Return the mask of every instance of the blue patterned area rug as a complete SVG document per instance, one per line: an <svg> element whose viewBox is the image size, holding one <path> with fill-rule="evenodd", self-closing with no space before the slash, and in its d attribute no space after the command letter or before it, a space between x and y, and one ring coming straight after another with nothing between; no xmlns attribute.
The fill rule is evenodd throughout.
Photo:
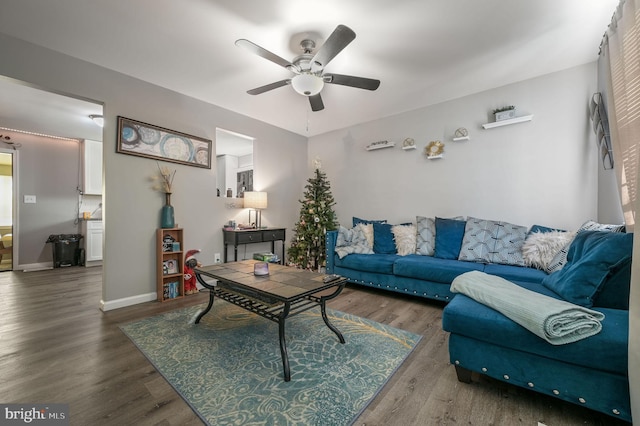
<svg viewBox="0 0 640 426"><path fill-rule="evenodd" d="M337 337L323 322L319 307L286 320L286 338L291 370L291 382L284 382L277 324L221 300L216 300L211 311L196 326L193 321L204 305L173 311L121 326L121 328L166 379L205 422L212 425L351 425L420 341L421 336L352 315L328 309L329 320L344 334L346 344L340 344Z"/></svg>

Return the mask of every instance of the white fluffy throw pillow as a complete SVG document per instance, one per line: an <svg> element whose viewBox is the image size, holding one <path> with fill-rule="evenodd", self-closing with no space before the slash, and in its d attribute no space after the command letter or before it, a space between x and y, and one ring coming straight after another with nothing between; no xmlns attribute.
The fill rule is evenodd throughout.
<svg viewBox="0 0 640 426"><path fill-rule="evenodd" d="M416 253L416 233L417 233L415 225L396 225L392 227L392 232L394 236L395 243L397 252L398 255L403 256L410 254Z"/></svg>
<svg viewBox="0 0 640 426"><path fill-rule="evenodd" d="M522 247L522 252L524 260L526 266L533 267L543 270L547 270L556 255L565 247L569 246L576 234L575 232L550 231L552 232L538 232L528 235Z"/></svg>

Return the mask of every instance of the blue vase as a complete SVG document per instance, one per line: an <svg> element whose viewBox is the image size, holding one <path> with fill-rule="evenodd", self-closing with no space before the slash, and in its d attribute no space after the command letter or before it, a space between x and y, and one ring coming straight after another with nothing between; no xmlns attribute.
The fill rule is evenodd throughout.
<svg viewBox="0 0 640 426"><path fill-rule="evenodd" d="M172 205L170 201L171 193L165 193L166 197L166 201L165 205L161 208L161 228L175 228L174 209Z"/></svg>

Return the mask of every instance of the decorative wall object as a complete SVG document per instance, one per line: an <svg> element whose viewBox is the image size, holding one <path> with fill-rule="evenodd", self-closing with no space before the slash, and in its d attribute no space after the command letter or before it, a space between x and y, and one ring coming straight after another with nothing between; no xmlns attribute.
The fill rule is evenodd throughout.
<svg viewBox="0 0 640 426"><path fill-rule="evenodd" d="M603 98L599 91L592 96L590 103L590 114L593 126L593 129L597 137L597 141L603 166L605 170L613 169L614 165L608 120Z"/></svg>
<svg viewBox="0 0 640 426"><path fill-rule="evenodd" d="M470 138L468 131L466 128L461 127L457 129L456 130L454 134L453 141L460 141L469 140Z"/></svg>
<svg viewBox="0 0 640 426"><path fill-rule="evenodd" d="M416 149L416 147L415 142L413 138L406 138L403 142L402 150L412 150Z"/></svg>
<svg viewBox="0 0 640 426"><path fill-rule="evenodd" d="M503 120L515 118L515 106L511 105L495 109L493 111L494 116L496 121L501 121Z"/></svg>
<svg viewBox="0 0 640 426"><path fill-rule="evenodd" d="M444 145L441 141L437 140L438 141L431 141L425 148L424 152L428 159L433 159L442 158L444 151Z"/></svg>
<svg viewBox="0 0 640 426"><path fill-rule="evenodd" d="M365 148L369 151L385 148L389 148L395 146L395 142L385 141L387 140L383 141L380 141L372 143Z"/></svg>
<svg viewBox="0 0 640 426"><path fill-rule="evenodd" d="M116 152L167 161L182 164L211 169L212 141L119 116L118 121L118 131Z"/></svg>

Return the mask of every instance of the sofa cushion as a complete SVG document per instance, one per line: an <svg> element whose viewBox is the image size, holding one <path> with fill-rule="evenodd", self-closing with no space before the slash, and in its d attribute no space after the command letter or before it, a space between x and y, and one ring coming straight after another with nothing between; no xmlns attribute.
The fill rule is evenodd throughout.
<svg viewBox="0 0 640 426"><path fill-rule="evenodd" d="M584 222L577 231L577 233L585 231L593 231L618 232L625 232L625 225L602 224L589 219L588 221ZM571 246L571 242L569 242L556 254L546 269L547 272L551 274L562 269L567 262L567 254Z"/></svg>
<svg viewBox="0 0 640 426"><path fill-rule="evenodd" d="M354 216L353 218L352 216L352 226L354 227L359 224L362 223L366 224L381 223L385 223L388 221L384 220L372 220L362 219Z"/></svg>
<svg viewBox="0 0 640 426"><path fill-rule="evenodd" d="M485 273L498 276L508 280L520 283L521 282L541 283L548 275L546 272L534 268L530 268L510 265L496 264L486 264L483 271Z"/></svg>
<svg viewBox="0 0 640 426"><path fill-rule="evenodd" d="M569 245L575 236L575 232L565 232L553 231L529 233L522 247L522 254L526 266L533 267L546 271L548 269L557 253L565 247Z"/></svg>
<svg viewBox="0 0 640 426"><path fill-rule="evenodd" d="M471 271L482 271L484 265L470 262L462 262L457 260L436 258L438 257L414 255L407 255L409 256L400 257L396 259L393 269L393 273L398 276L413 278L441 283L450 284L454 278L463 273Z"/></svg>
<svg viewBox="0 0 640 426"><path fill-rule="evenodd" d="M409 254L414 254L416 251L416 225L394 225L391 229L393 236L396 248L397 254L401 256L405 256Z"/></svg>
<svg viewBox="0 0 640 426"><path fill-rule="evenodd" d="M335 259L335 266L374 273L388 274L392 274L393 270L394 261L399 258L397 255L391 254L378 254L374 255L362 254L351 254L341 259L339 258Z"/></svg>
<svg viewBox="0 0 640 426"><path fill-rule="evenodd" d="M569 302L588 307L593 306L594 297L601 289L609 275L615 272L631 259L633 240L633 234L596 231L584 231L578 233L572 243L567 256L567 262L563 269L546 277L543 284Z"/></svg>
<svg viewBox="0 0 640 426"><path fill-rule="evenodd" d="M616 232L620 232L625 233L625 224L602 224L592 220L588 220L579 227L578 232L585 231L599 231Z"/></svg>
<svg viewBox="0 0 640 426"><path fill-rule="evenodd" d="M495 248L491 258L491 263L520 266L525 266L521 250L523 244L526 238L527 231L527 227L505 222L499 222L498 235L497 233Z"/></svg>
<svg viewBox="0 0 640 426"><path fill-rule="evenodd" d="M561 229L551 228L546 226L534 224L530 229L528 233L528 234L539 233L543 233L555 231L558 232L562 232L566 231Z"/></svg>
<svg viewBox="0 0 640 426"><path fill-rule="evenodd" d="M435 239L436 231L434 219L421 216L417 216L416 219L417 232L416 239L416 254L422 255L433 256L435 248Z"/></svg>
<svg viewBox="0 0 640 426"><path fill-rule="evenodd" d="M618 309L629 310L629 302L631 279L631 270L632 260L631 258L621 263L617 269L612 270L611 274L594 298L593 307L599 307Z"/></svg>
<svg viewBox="0 0 640 426"><path fill-rule="evenodd" d="M373 223L374 237L373 249L374 253L383 254L396 254L396 248L395 243L393 238L392 227L393 225L385 223Z"/></svg>
<svg viewBox="0 0 640 426"><path fill-rule="evenodd" d="M466 222L462 220L452 219L447 219L436 217L435 220L436 235L435 242L434 256L443 259L458 259L459 254L465 230L465 226Z"/></svg>
<svg viewBox="0 0 640 426"><path fill-rule="evenodd" d="M368 254L373 254L373 250L369 247L366 235L363 230L366 225L360 224L350 230L342 226L339 227L338 233L336 241L335 251L341 259L342 258L349 254L355 253Z"/></svg>
<svg viewBox="0 0 640 426"><path fill-rule="evenodd" d="M600 333L577 342L563 345L552 345L519 325L502 314L459 293L443 310L443 330L511 349L533 353L544 357L590 368L625 375L628 369L627 364L628 311L601 308L597 309L605 315ZM539 291L541 285L529 284L530 290ZM553 292L547 291L539 292L554 297Z"/></svg>
<svg viewBox="0 0 640 426"><path fill-rule="evenodd" d="M567 254L573 241L573 238L567 243L558 251L547 265L545 271L550 274L560 271L564 267L567 262Z"/></svg>
<svg viewBox="0 0 640 426"><path fill-rule="evenodd" d="M480 219L469 217L466 223L464 235L458 260L488 263L494 263L524 266L524 260L522 256L521 249L526 237L527 231L526 227L513 224L506 222Z"/></svg>
<svg viewBox="0 0 640 426"><path fill-rule="evenodd" d="M458 259L465 261L480 262L489 263L491 254L495 245L495 237L498 232L498 226L499 222L490 220L484 220L472 217L469 217L466 223L461 248Z"/></svg>

